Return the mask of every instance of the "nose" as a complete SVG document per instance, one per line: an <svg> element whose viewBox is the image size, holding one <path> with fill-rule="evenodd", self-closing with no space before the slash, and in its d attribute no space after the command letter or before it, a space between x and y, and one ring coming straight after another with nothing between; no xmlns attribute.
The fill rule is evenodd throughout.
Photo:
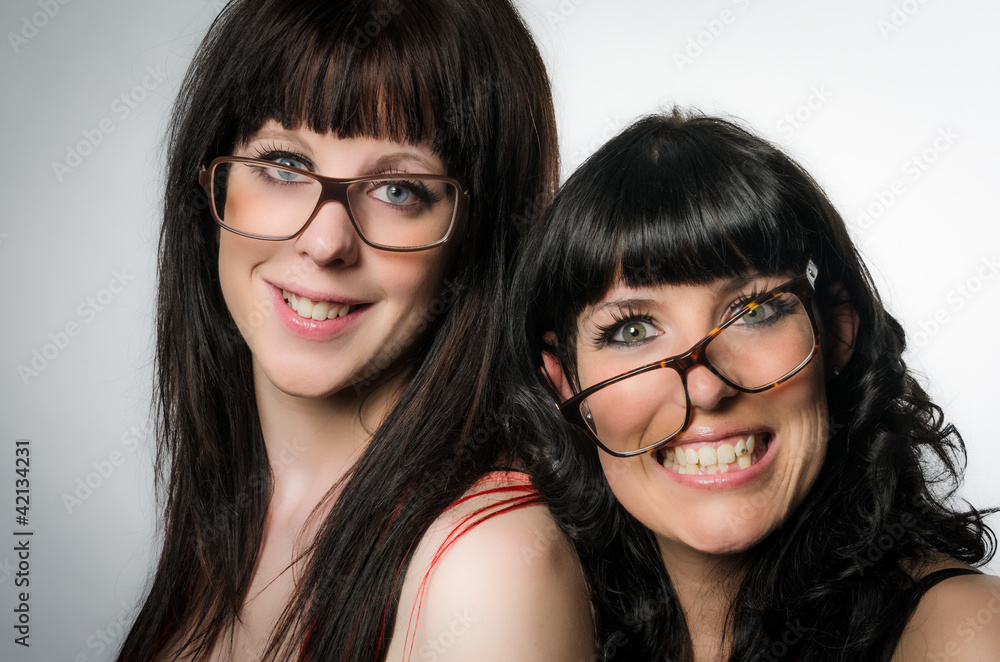
<svg viewBox="0 0 1000 662"><path fill-rule="evenodd" d="M340 263L344 266L350 266L357 261L362 241L351 221L344 203L334 200L327 200L321 206L308 226L295 240L297 250L306 255L319 266Z"/></svg>
<svg viewBox="0 0 1000 662"><path fill-rule="evenodd" d="M692 408L708 410L715 409L721 406L725 399L736 395L738 391L723 381L707 367L703 365L696 365L687 372L687 388Z"/></svg>

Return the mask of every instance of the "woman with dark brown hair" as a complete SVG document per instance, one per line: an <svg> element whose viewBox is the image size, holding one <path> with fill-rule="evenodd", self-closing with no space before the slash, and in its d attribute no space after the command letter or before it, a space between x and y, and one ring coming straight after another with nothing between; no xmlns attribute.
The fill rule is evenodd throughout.
<svg viewBox="0 0 1000 662"><path fill-rule="evenodd" d="M953 497L963 474L964 443L904 364L905 333L883 305L842 220L814 180L782 151L732 121L677 111L639 120L597 151L562 187L520 258L510 303L521 359L525 434L538 441L536 483L571 528L591 577L609 658L626 660L911 662L1000 660L1000 628L975 621L1000 606L1000 580L976 570L993 556L995 539L980 510ZM542 370L556 394L560 416L538 377Z"/></svg>
<svg viewBox="0 0 1000 662"><path fill-rule="evenodd" d="M504 403L498 344L481 341L499 335L504 284L519 235L514 224L551 195L557 177L556 139L548 80L541 59L522 21L506 0L323 1L237 0L226 7L209 31L186 77L170 125L164 220L160 241L157 340L158 479L165 498L162 553L148 593L118 660L364 660L576 660L593 652L593 636L583 575L571 547L559 533L531 484Z"/></svg>

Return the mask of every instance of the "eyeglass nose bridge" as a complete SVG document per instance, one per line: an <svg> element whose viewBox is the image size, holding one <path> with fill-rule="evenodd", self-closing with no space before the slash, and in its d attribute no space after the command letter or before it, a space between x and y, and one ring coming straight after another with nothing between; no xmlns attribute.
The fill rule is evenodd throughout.
<svg viewBox="0 0 1000 662"><path fill-rule="evenodd" d="M359 226L350 205L348 189L355 182L351 180L341 180L314 175L314 179L320 183L321 187L320 195L313 210L304 224L292 238L297 238L305 232L319 213L322 207L329 202L337 202L342 205L354 231L364 243L370 244Z"/></svg>

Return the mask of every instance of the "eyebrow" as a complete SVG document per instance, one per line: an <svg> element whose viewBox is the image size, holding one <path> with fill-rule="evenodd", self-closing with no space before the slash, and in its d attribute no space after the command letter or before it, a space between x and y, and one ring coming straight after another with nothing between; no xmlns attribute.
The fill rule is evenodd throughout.
<svg viewBox="0 0 1000 662"><path fill-rule="evenodd" d="M755 280L770 278L770 275L761 273L750 273L733 277L725 280L721 282L714 288L716 293L724 292L740 288Z"/></svg>
<svg viewBox="0 0 1000 662"><path fill-rule="evenodd" d="M283 130L261 129L249 137L245 144L239 147L245 147L256 141L267 139L275 139L284 141L295 145L305 152L312 153L310 146L295 135Z"/></svg>
<svg viewBox="0 0 1000 662"><path fill-rule="evenodd" d="M419 153L411 151L397 151L380 157L367 169L372 170L376 170L408 161L413 163L418 166L424 168L427 174L432 174L441 169L439 165L433 164Z"/></svg>

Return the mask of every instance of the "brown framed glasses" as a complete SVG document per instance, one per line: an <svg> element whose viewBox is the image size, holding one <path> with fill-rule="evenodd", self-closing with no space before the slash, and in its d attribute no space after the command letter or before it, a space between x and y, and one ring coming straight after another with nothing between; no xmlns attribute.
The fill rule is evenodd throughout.
<svg viewBox="0 0 1000 662"><path fill-rule="evenodd" d="M687 373L696 366L704 366L726 384L740 392L756 393L768 390L791 378L809 363L819 350L818 329L812 309L812 297L818 270L811 259L805 273L755 298L684 353L643 365L585 388L557 406L565 419L583 430L601 449L616 457L628 457L653 451L668 443L687 428L691 420L691 402L687 384Z"/></svg>
<svg viewBox="0 0 1000 662"><path fill-rule="evenodd" d="M345 179L326 177L310 171L265 160L244 157L224 156L215 159L199 173L199 183L207 193L213 218L222 227L239 235L269 241L283 241L299 236L309 226L325 203L338 202L344 207L353 227L364 243L380 250L403 252L426 250L443 244L453 235L457 223L467 208L469 197L456 180L445 175L390 173Z"/></svg>

